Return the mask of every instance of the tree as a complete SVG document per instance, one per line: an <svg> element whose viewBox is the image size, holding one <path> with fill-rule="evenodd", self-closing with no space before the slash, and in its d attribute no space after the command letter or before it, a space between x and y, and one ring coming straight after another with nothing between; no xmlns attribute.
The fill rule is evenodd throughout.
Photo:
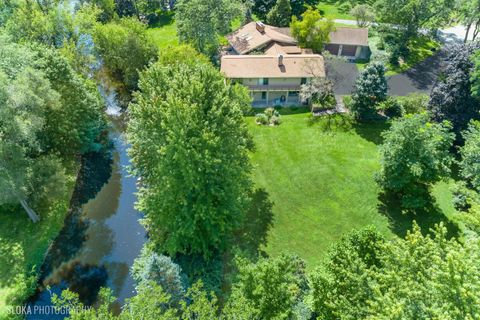
<svg viewBox="0 0 480 320"><path fill-rule="evenodd" d="M417 225L404 239L398 238L388 242L374 240L375 245L367 244L369 254L373 253L376 263L365 263L362 259L362 247L351 246L344 240L332 249L336 260L329 258L327 263L333 265L333 269L327 268L324 277L330 280L326 283L317 281L318 274L314 274L312 281L316 289L312 290L314 310L323 319L359 319L363 318L386 319L474 319L479 310L480 295L478 290L480 282L476 276L480 270L476 261L478 257L479 240L475 237L468 238L464 246L454 238L449 239L446 228L441 225L435 228L432 235L423 235Z"/></svg>
<svg viewBox="0 0 480 320"><path fill-rule="evenodd" d="M291 20L292 14L292 9L290 5L290 0L277 0L275 5L270 11L267 15L267 23L275 26L282 27L288 27Z"/></svg>
<svg viewBox="0 0 480 320"><path fill-rule="evenodd" d="M357 120L368 120L376 117L376 105L387 98L388 87L385 75L385 68L382 63L375 62L369 64L359 75L355 83L354 89L352 93L352 104L350 108L352 113Z"/></svg>
<svg viewBox="0 0 480 320"><path fill-rule="evenodd" d="M433 120L439 122L447 120L452 123L454 132L460 137L460 132L468 127L469 122L473 119L480 119L480 101L472 96L472 82L475 83L475 72L471 80L473 67L472 55L480 46L477 44L458 44L450 47L444 74L435 84L431 92L428 107L429 112Z"/></svg>
<svg viewBox="0 0 480 320"><path fill-rule="evenodd" d="M465 141L464 146L460 148L460 153L462 158L459 164L462 177L466 180L478 191L480 191L480 122L476 121L471 123L466 131L463 132L463 137Z"/></svg>
<svg viewBox="0 0 480 320"><path fill-rule="evenodd" d="M473 62L473 68L470 73L471 92L472 96L476 98L477 102L480 100L480 51L478 50L477 50L472 53L471 59ZM467 82L463 85L468 86Z"/></svg>
<svg viewBox="0 0 480 320"><path fill-rule="evenodd" d="M134 166L134 173L142 180L137 207L146 213L147 226L153 239L168 253L198 253L207 256L214 250L221 250L226 246L228 237L241 220L245 207L250 187L248 150L251 144L241 111L250 104L250 98L246 89L225 84L223 76L211 65L202 62L194 64L181 63L168 65L154 64L141 75L140 90L135 96L136 102L130 105L130 119L128 129L128 139L132 146L129 152Z"/></svg>
<svg viewBox="0 0 480 320"><path fill-rule="evenodd" d="M181 268L171 260L171 258L163 255L159 255L152 250L145 246L142 251L140 256L135 260L132 269L132 275L138 286L140 287L151 282L158 284L170 297L170 305L177 305L183 297L185 293L181 277Z"/></svg>
<svg viewBox="0 0 480 320"><path fill-rule="evenodd" d="M464 40L465 44L469 37L472 27L474 27L472 36L472 40L475 40L478 35L480 31L480 0L462 0L457 2L457 10L459 14L462 24L466 26L466 32Z"/></svg>
<svg viewBox="0 0 480 320"><path fill-rule="evenodd" d="M375 15L372 8L369 5L365 4L358 4L351 10L350 14L356 18L357 23L358 27L363 28L368 27L374 19Z"/></svg>
<svg viewBox="0 0 480 320"><path fill-rule="evenodd" d="M325 78L314 78L309 82L302 85L300 91L300 98L303 103L310 102L315 104L319 104L323 106L326 106L331 104L335 105L336 103L333 88L333 83L329 80Z"/></svg>
<svg viewBox="0 0 480 320"><path fill-rule="evenodd" d="M292 319L294 307L303 300L304 295L308 289L308 285L305 273L305 262L296 256L281 255L279 258L261 259L256 263L251 263L242 259L238 260L239 270L238 281L234 286L232 293L232 299L246 301L246 309L251 313L253 309L255 313L254 319Z"/></svg>
<svg viewBox="0 0 480 320"><path fill-rule="evenodd" d="M453 142L454 136L450 131L451 127L448 123L437 124L428 122L428 118L425 114L408 115L403 118L393 121L390 129L383 134L384 142L381 148L381 170L376 180L385 190L393 192L401 196L403 209L415 209L422 208L428 203L430 187L436 182L448 176L453 159L449 152Z"/></svg>
<svg viewBox="0 0 480 320"><path fill-rule="evenodd" d="M254 4L252 9L253 13L257 16L258 19L265 21L269 12L274 6L276 2L276 0L254 0Z"/></svg>
<svg viewBox="0 0 480 320"><path fill-rule="evenodd" d="M177 3L175 17L177 25L177 29L180 42L189 43L198 51L212 57L218 53L219 45L218 35L223 35L230 31L232 19L242 16L241 4L237 0L233 1L225 0L182 0Z"/></svg>
<svg viewBox="0 0 480 320"><path fill-rule="evenodd" d="M290 25L292 36L297 40L300 47L305 48L310 48L316 52L322 52L325 44L329 42L329 34L336 29L332 20L328 18L326 20L321 18L320 12L309 7L302 15L301 21L294 16Z"/></svg>
<svg viewBox="0 0 480 320"><path fill-rule="evenodd" d="M402 38L407 41L416 35L421 28L429 28L433 29L441 27L448 23L454 8L455 2L450 0L378 0L375 5L377 15L382 22L394 25L401 30Z"/></svg>
<svg viewBox="0 0 480 320"><path fill-rule="evenodd" d="M368 317L368 302L371 297L371 293L368 289L368 271L383 267L381 259L385 253L386 240L374 227L368 227L360 230L354 230L344 237L329 250L326 263L321 268L317 268L310 276L312 308L317 314L322 315L322 319L334 319L340 316L345 319L364 319Z"/></svg>
<svg viewBox="0 0 480 320"><path fill-rule="evenodd" d="M146 31L146 26L141 23L135 18L123 18L118 21L96 26L93 31L93 39L97 50L103 59L105 64L126 86L130 90L134 90L137 88L138 76L138 72L146 68L148 64L156 59L158 50Z"/></svg>
<svg viewBox="0 0 480 320"><path fill-rule="evenodd" d="M299 18L300 18L303 13L307 10L308 6L314 6L318 3L317 2L316 0L290 0L290 4L292 9L292 14Z"/></svg>

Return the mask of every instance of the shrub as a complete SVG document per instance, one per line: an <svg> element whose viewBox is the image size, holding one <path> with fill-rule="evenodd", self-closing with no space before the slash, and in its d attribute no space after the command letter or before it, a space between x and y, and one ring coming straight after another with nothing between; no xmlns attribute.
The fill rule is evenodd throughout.
<svg viewBox="0 0 480 320"><path fill-rule="evenodd" d="M461 211L467 211L471 208L474 203L479 203L479 196L476 192L472 190L467 187L465 182L461 181L456 183L451 187L451 191L453 195L452 201L454 206L456 210Z"/></svg>
<svg viewBox="0 0 480 320"><path fill-rule="evenodd" d="M352 4L351 6L350 2L345 2L341 4L338 7L338 11L341 13L347 13L351 11L352 9Z"/></svg>
<svg viewBox="0 0 480 320"><path fill-rule="evenodd" d="M271 118L274 114L276 111L275 109L270 107L271 108L266 108L264 112L264 114L268 117L266 118Z"/></svg>
<svg viewBox="0 0 480 320"><path fill-rule="evenodd" d="M428 104L429 99L428 95L419 93L413 93L406 96L400 97L397 98L397 100L400 104L402 107L405 114L419 114L425 112Z"/></svg>
<svg viewBox="0 0 480 320"><path fill-rule="evenodd" d="M390 118L397 118L403 116L404 112L402 105L400 104L396 98L390 97L384 101L378 104L377 109L378 110L382 112L386 116Z"/></svg>
<svg viewBox="0 0 480 320"><path fill-rule="evenodd" d="M260 125L267 125L269 121L268 117L267 115L263 113L258 113L260 114L256 114L255 118L255 122Z"/></svg>
<svg viewBox="0 0 480 320"><path fill-rule="evenodd" d="M270 120L270 124L273 125L279 125L281 123L281 119L280 116L277 116L275 115L271 117Z"/></svg>

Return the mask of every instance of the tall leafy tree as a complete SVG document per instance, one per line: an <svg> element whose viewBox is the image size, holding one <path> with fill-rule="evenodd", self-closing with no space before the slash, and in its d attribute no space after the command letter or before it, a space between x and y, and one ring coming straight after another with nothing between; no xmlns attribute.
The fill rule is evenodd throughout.
<svg viewBox="0 0 480 320"><path fill-rule="evenodd" d="M352 93L352 103L350 107L352 113L357 120L368 120L376 117L376 107L378 103L385 101L387 97L388 87L385 75L385 68L382 63L375 62L368 65L359 75L355 83L354 89Z"/></svg>
<svg viewBox="0 0 480 320"><path fill-rule="evenodd" d="M381 186L386 190L398 194L401 198L404 209L415 209L422 208L429 202L429 190L433 183L437 182L448 175L453 159L449 152L453 142L454 136L450 131L451 127L448 123L437 124L428 122L428 118L425 114L408 115L403 118L393 121L390 129L383 134L385 141L381 148L382 159L381 164L381 170L377 178Z"/></svg>
<svg viewBox="0 0 480 320"><path fill-rule="evenodd" d="M276 2L276 0L254 0L254 2L252 10L253 12L258 18L259 19L263 21L266 21L267 16L270 11L274 6Z"/></svg>
<svg viewBox="0 0 480 320"><path fill-rule="evenodd" d="M294 314L295 306L303 301L303 298L308 288L304 261L297 257L292 256L283 255L277 258L262 259L256 263L249 263L243 259L239 261L240 270L239 271L238 280L233 289L232 300L239 300L245 302L246 310L255 314L252 318L257 319L291 319Z"/></svg>
<svg viewBox="0 0 480 320"><path fill-rule="evenodd" d="M126 86L130 90L134 90L137 88L138 72L146 68L148 64L156 59L158 50L146 31L146 26L140 22L135 18L123 18L117 21L102 25L97 25L93 31L93 39L97 50L103 59L106 65Z"/></svg>
<svg viewBox="0 0 480 320"><path fill-rule="evenodd" d="M205 63L188 64L182 63L167 65L156 63L141 75L140 90L135 96L135 103L130 105L130 119L128 129L128 138L132 146L130 150L135 174L141 179L138 206L146 215L146 222L152 238L168 252L197 253L208 255L214 250L223 249L231 232L241 219L250 187L248 151L250 140L242 115L242 109L249 105L250 99L245 89L226 85L222 76L212 65Z"/></svg>
<svg viewBox="0 0 480 320"><path fill-rule="evenodd" d="M470 182L473 187L478 191L480 191L480 122L477 121L470 124L467 130L463 132L463 137L465 141L464 146L460 149L460 153L462 158L460 162L460 171L463 178Z"/></svg>
<svg viewBox="0 0 480 320"><path fill-rule="evenodd" d="M282 27L288 27L291 20L292 14L292 9L289 0L277 0L275 5L270 11L267 16L267 23L275 26Z"/></svg>
<svg viewBox="0 0 480 320"><path fill-rule="evenodd" d="M290 26L293 37L297 40L299 45L303 48L310 48L316 52L322 52L325 44L329 41L329 34L335 29L333 21L330 19L322 19L321 15L318 10L315 10L310 7L302 14L302 19L297 19L294 15Z"/></svg>
<svg viewBox="0 0 480 320"><path fill-rule="evenodd" d="M241 3L237 0L232 1L224 0L180 0L176 5L176 12L175 16L177 24L178 35L181 42L189 43L198 51L212 57L218 53L219 45L218 35L223 35L230 31L233 19L241 17L243 13Z"/></svg>
<svg viewBox="0 0 480 320"><path fill-rule="evenodd" d="M421 28L439 28L448 23L454 8L455 2L450 0L378 0L375 5L376 12L380 21L394 25L398 28L401 28L405 39L409 39L417 34Z"/></svg>
<svg viewBox="0 0 480 320"><path fill-rule="evenodd" d="M458 7L456 8L462 22L466 27L466 32L464 42L468 42L467 41L471 33L472 35L472 39L475 40L480 32L480 0L461 0L456 2Z"/></svg>
<svg viewBox="0 0 480 320"><path fill-rule="evenodd" d="M480 119L480 100L476 99L472 94L472 82L475 83L475 76L471 79L474 67L474 63L472 59L472 54L480 48L479 44L471 44L463 45L459 44L450 46L448 58L443 78L441 76L432 89L428 106L429 111L433 120L440 122L444 120L448 120L452 123L454 131L458 134L463 130L465 130L472 119Z"/></svg>

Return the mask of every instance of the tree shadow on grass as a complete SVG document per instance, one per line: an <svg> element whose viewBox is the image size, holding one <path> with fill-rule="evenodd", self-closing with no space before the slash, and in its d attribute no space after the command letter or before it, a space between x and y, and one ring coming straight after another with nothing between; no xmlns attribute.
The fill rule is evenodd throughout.
<svg viewBox="0 0 480 320"><path fill-rule="evenodd" d="M269 196L265 189L256 189L252 195L252 202L246 214L245 219L240 229L235 234L235 242L238 247L250 255L264 254L261 249L262 246L266 245L268 233L273 225L273 211L272 213L273 203L269 200Z"/></svg>
<svg viewBox="0 0 480 320"><path fill-rule="evenodd" d="M378 145L383 143L382 131L383 132L389 129L390 125L388 122L382 121L377 121L375 122L358 122L353 125L353 128L356 133L364 139Z"/></svg>
<svg viewBox="0 0 480 320"><path fill-rule="evenodd" d="M449 220L438 206L432 196L427 205L414 213L402 213L401 204L401 200L398 196L388 193L380 193L379 198L380 202L379 207L379 211L389 219L391 231L403 239L408 231L412 230L413 223L416 222L421 229L422 234L426 235L431 233L431 229L434 229L435 225L442 223L447 229L447 238L458 237L460 229L457 224Z"/></svg>
<svg viewBox="0 0 480 320"><path fill-rule="evenodd" d="M352 129L352 125L353 121L350 115L342 113L337 114L318 116L310 116L307 123L308 126L316 126L323 132L336 132L334 131L346 132Z"/></svg>

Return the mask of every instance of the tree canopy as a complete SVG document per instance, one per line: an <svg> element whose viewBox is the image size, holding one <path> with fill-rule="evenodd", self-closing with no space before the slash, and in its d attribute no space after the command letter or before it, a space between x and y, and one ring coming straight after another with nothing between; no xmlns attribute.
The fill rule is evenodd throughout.
<svg viewBox="0 0 480 320"><path fill-rule="evenodd" d="M381 186L386 190L400 195L404 209L417 209L425 207L429 200L429 190L432 184L447 176L450 172L450 166L453 160L449 150L453 144L454 135L450 132L451 126L447 123L440 124L428 122L428 117L424 114L407 115L392 122L391 128L383 134L384 142L381 148L381 170L377 178Z"/></svg>
<svg viewBox="0 0 480 320"><path fill-rule="evenodd" d="M242 217L250 185L250 166L247 153L251 143L243 118L242 110L249 107L250 101L247 91L243 88L226 84L220 72L208 63L182 63L166 65L157 62L141 75L140 90L135 96L135 102L129 106L130 118L128 129L128 138L132 146L130 150L135 174L141 179L138 206L146 215L147 225L153 239L171 255L177 252L209 255L212 250L221 249L226 245L227 239Z"/></svg>
<svg viewBox="0 0 480 320"><path fill-rule="evenodd" d="M291 19L292 13L292 9L289 0L277 0L275 5L270 11L267 15L267 23L276 26L281 27L285 27L289 26Z"/></svg>
<svg viewBox="0 0 480 320"><path fill-rule="evenodd" d="M460 162L460 169L462 177L472 185L476 190L480 192L480 122L476 121L471 123L466 131L463 132L463 137L465 141L464 146L460 148L460 153L462 158Z"/></svg>
<svg viewBox="0 0 480 320"><path fill-rule="evenodd" d="M328 18L323 20L318 10L317 11L310 7L301 15L302 19L298 19L294 16L290 25L292 36L297 40L300 47L305 48L310 48L315 52L322 52L325 44L329 41L329 34L335 29L333 21Z"/></svg>

